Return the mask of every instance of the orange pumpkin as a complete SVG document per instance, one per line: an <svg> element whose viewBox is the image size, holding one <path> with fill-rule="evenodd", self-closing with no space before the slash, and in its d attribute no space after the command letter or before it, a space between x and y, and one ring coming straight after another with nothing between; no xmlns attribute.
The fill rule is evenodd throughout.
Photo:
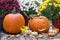
<svg viewBox="0 0 60 40"><path fill-rule="evenodd" d="M48 36L52 37L56 36L56 33L48 33Z"/></svg>
<svg viewBox="0 0 60 40"><path fill-rule="evenodd" d="M14 13L9 13L11 14L6 15L3 22L3 27L6 32L11 33L19 33L22 26L23 27L25 25L25 21L23 16L19 13L13 14Z"/></svg>
<svg viewBox="0 0 60 40"><path fill-rule="evenodd" d="M40 32L47 32L50 26L48 19L44 16L41 16L37 17L32 17L29 22L30 29L33 31Z"/></svg>

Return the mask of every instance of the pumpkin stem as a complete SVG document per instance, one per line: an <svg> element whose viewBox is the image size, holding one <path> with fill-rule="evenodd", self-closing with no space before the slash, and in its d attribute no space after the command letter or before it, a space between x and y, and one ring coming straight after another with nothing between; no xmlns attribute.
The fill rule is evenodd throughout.
<svg viewBox="0 0 60 40"><path fill-rule="evenodd" d="M17 12L17 11L16 7L13 7L12 13L16 14Z"/></svg>
<svg viewBox="0 0 60 40"><path fill-rule="evenodd" d="M28 17L32 19L35 17L38 17L38 15L34 14L32 14Z"/></svg>
<svg viewBox="0 0 60 40"><path fill-rule="evenodd" d="M15 1L13 0L12 1L14 5L13 8L11 12L12 13L16 14L18 11L18 10L15 5L16 5Z"/></svg>

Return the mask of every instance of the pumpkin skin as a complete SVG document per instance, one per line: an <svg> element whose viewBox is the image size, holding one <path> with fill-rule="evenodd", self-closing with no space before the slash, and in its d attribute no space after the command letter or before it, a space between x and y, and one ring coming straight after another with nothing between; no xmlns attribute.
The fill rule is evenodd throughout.
<svg viewBox="0 0 60 40"><path fill-rule="evenodd" d="M29 25L29 26L32 31L41 32L47 32L49 29L50 25L48 19L44 16L38 16L40 17L35 17L31 19L30 18Z"/></svg>
<svg viewBox="0 0 60 40"><path fill-rule="evenodd" d="M13 14L14 13L9 13L11 14L6 15L3 22L3 27L6 32L11 33L19 33L22 26L23 27L25 25L25 21L23 16L19 13Z"/></svg>

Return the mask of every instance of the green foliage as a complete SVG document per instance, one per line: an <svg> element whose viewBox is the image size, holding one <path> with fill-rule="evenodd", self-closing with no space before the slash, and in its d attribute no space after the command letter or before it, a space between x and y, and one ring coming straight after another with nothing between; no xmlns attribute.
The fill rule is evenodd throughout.
<svg viewBox="0 0 60 40"><path fill-rule="evenodd" d="M54 19L52 20L59 19L60 19L60 3L58 3L58 0L57 1L55 0L56 1L47 0L45 1L44 1L42 5L39 6L39 10L38 14L40 11L41 15L45 16L50 20L51 20ZM41 9L42 9L42 10L41 11Z"/></svg>

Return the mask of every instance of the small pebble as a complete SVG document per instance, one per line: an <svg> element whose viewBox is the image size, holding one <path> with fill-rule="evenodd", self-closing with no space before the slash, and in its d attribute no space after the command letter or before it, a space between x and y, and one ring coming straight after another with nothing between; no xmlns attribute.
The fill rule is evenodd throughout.
<svg viewBox="0 0 60 40"><path fill-rule="evenodd" d="M36 32L33 32L30 34L35 36L39 34Z"/></svg>
<svg viewBox="0 0 60 40"><path fill-rule="evenodd" d="M0 36L3 36L4 34L5 33L0 33Z"/></svg>
<svg viewBox="0 0 60 40"><path fill-rule="evenodd" d="M36 32L32 32L30 35L30 37L34 38L38 38L38 33Z"/></svg>
<svg viewBox="0 0 60 40"><path fill-rule="evenodd" d="M24 36L28 36L27 33L23 33Z"/></svg>
<svg viewBox="0 0 60 40"><path fill-rule="evenodd" d="M23 32L24 37L25 36L29 36L32 32L31 30L25 30L25 32Z"/></svg>
<svg viewBox="0 0 60 40"><path fill-rule="evenodd" d="M33 37L33 35L28 35L31 37Z"/></svg>
<svg viewBox="0 0 60 40"><path fill-rule="evenodd" d="M32 34L30 33L33 31L29 30L24 31L28 34Z"/></svg>
<svg viewBox="0 0 60 40"><path fill-rule="evenodd" d="M14 35L10 35L11 38L12 36L12 38L16 36Z"/></svg>
<svg viewBox="0 0 60 40"><path fill-rule="evenodd" d="M31 30L27 30L31 33L33 32Z"/></svg>
<svg viewBox="0 0 60 40"><path fill-rule="evenodd" d="M20 35L18 34L16 35L17 39Z"/></svg>
<svg viewBox="0 0 60 40"><path fill-rule="evenodd" d="M0 33L3 34L5 33Z"/></svg>
<svg viewBox="0 0 60 40"><path fill-rule="evenodd" d="M45 37L43 35L39 34L38 37L40 38Z"/></svg>
<svg viewBox="0 0 60 40"><path fill-rule="evenodd" d="M28 33L30 31L26 30L25 29L25 33Z"/></svg>

